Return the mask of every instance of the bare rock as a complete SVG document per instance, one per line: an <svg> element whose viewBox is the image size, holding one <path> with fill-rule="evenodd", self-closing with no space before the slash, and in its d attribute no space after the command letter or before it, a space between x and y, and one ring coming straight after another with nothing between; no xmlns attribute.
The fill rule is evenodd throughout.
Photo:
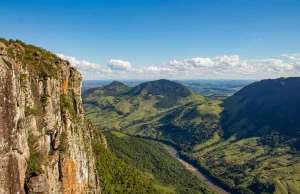
<svg viewBox="0 0 300 194"><path fill-rule="evenodd" d="M30 178L30 183L31 189L30 187L30 192L36 193L40 193L47 194L49 193L49 183L47 177L43 174Z"/></svg>
<svg viewBox="0 0 300 194"><path fill-rule="evenodd" d="M0 43L0 55L7 55L7 48L5 44L1 42Z"/></svg>

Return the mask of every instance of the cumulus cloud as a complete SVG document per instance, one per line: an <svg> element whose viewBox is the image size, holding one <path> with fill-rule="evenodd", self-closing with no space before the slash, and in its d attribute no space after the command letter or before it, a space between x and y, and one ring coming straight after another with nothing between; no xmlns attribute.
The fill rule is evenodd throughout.
<svg viewBox="0 0 300 194"><path fill-rule="evenodd" d="M247 63L249 63L259 68L264 69L270 70L276 72L290 71L294 69L293 65L287 63L280 59L261 59L259 60L248 60Z"/></svg>
<svg viewBox="0 0 300 194"><path fill-rule="evenodd" d="M111 69L116 70L128 70L132 69L131 64L129 61L125 61L114 59L110 60L107 63L107 64Z"/></svg>
<svg viewBox="0 0 300 194"><path fill-rule="evenodd" d="M170 68L161 68L153 66L148 66L150 67L143 67L135 69L134 70L135 73L138 74L175 74L178 72L174 69Z"/></svg>
<svg viewBox="0 0 300 194"><path fill-rule="evenodd" d="M199 57L195 58L179 60L173 60L168 62L169 66L186 73L186 71L193 71L193 74L196 75L195 73L202 75L219 75L217 76L226 75L242 75L240 74L249 75L263 75L268 73L271 74L276 74L293 73L300 70L300 54L294 54L290 55L284 54L280 56L286 57L293 62L287 62L281 59L259 59L241 60L238 55L227 56L227 55L222 56L218 56L211 58L203 58Z"/></svg>
<svg viewBox="0 0 300 194"><path fill-rule="evenodd" d="M172 60L166 63L163 63L158 66L151 66L133 67L129 61L124 61L116 59L112 59L107 62L107 66L104 67L99 64L89 62L85 60L80 61L74 57L58 54L59 57L70 61L72 65L76 67L83 75L85 79L98 79L105 78L114 79L123 78L138 79L146 77L157 78L170 78L168 79L177 78L187 79L214 78L264 78L284 76L297 76L300 72L300 54L282 54L279 58L261 59L251 59L243 60L237 55L228 55L211 57L211 58L200 57L178 60Z"/></svg>
<svg viewBox="0 0 300 194"><path fill-rule="evenodd" d="M226 56L218 56L214 58L213 59L218 66L229 66L233 67L235 66L246 65L243 61L243 64L240 63L239 57L238 55L228 56L224 55Z"/></svg>
<svg viewBox="0 0 300 194"><path fill-rule="evenodd" d="M63 54L58 54L56 55L65 60L67 60L83 74L90 75L97 73L98 74L108 75L114 73L108 68L103 68L100 64L94 63L89 62L85 60L81 60L81 61L76 59L75 57L67 56Z"/></svg>
<svg viewBox="0 0 300 194"><path fill-rule="evenodd" d="M183 70L193 70L195 66L196 67L211 67L215 66L215 63L209 58L203 58L198 57L194 58L181 60L174 60L169 62L169 64L178 69Z"/></svg>
<svg viewBox="0 0 300 194"><path fill-rule="evenodd" d="M300 54L290 54L292 55L287 54L284 54L280 55L280 56L288 58L288 59L292 61L290 62L293 67L298 71L300 71Z"/></svg>

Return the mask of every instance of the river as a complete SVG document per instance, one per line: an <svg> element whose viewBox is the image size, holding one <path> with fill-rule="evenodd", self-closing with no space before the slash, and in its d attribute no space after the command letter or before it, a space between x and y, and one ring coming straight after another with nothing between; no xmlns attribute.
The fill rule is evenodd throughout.
<svg viewBox="0 0 300 194"><path fill-rule="evenodd" d="M200 172L199 169L198 169L184 160L180 158L180 157L177 150L173 147L160 142L156 141L157 142L163 145L163 146L171 155L179 160L190 172L196 176L202 181L206 184L213 190L220 194L229 194L229 192L228 192L216 185L215 181L213 180L209 177L203 173Z"/></svg>

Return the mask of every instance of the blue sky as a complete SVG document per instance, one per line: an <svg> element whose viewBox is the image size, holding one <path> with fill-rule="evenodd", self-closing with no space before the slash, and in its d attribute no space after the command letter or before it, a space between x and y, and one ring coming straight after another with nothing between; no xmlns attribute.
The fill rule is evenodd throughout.
<svg viewBox="0 0 300 194"><path fill-rule="evenodd" d="M19 0L5 0L1 2L0 11L1 15L0 20L1 26L0 37L18 39L50 50L63 58L68 59L82 72L84 79L133 79L152 78L195 79L258 79L300 75L300 1L294 0L175 0L137 0L73 1Z"/></svg>

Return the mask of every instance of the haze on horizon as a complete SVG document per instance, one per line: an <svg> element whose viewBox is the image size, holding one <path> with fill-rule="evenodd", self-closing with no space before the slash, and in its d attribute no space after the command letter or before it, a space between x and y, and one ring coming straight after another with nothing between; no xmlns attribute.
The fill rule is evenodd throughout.
<svg viewBox="0 0 300 194"><path fill-rule="evenodd" d="M54 52L62 58L70 61L82 73L84 80L143 79L256 79L261 79L294 76L299 76L300 70L300 1L287 0L251 0L240 1L234 0L203 1L187 0L169 0L161 1L157 0L149 1L140 0L92 1L40 1L34 0L28 1L17 0L2 2L0 8L1 15L0 22L6 26L1 28L0 37L16 39L45 48Z"/></svg>

